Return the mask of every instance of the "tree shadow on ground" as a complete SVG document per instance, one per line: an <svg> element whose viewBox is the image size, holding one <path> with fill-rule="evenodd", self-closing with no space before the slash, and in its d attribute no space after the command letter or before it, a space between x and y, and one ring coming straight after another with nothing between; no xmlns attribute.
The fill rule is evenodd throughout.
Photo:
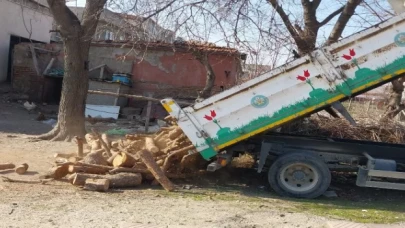
<svg viewBox="0 0 405 228"><path fill-rule="evenodd" d="M356 175L350 175L334 174L331 185L330 190L335 191L338 196L337 198L329 198L322 196L316 199L298 199L278 196L270 187L267 180L267 172L259 174L254 169L243 169L225 168L212 173L208 173L203 176L197 177L189 180L177 181L175 182L180 185L193 185L202 190L202 192L198 191L193 192L196 194L204 194L204 191L235 194L233 200L236 200L238 195L248 197L254 201L267 200L277 200L288 201L296 205L296 208L303 211L310 210L314 211L319 210L339 210L351 212L355 211L362 212L373 210L404 213L402 218L397 221L405 221L405 195L403 191L359 187L355 185L356 179ZM183 190L183 192L188 192L192 195L191 191Z"/></svg>

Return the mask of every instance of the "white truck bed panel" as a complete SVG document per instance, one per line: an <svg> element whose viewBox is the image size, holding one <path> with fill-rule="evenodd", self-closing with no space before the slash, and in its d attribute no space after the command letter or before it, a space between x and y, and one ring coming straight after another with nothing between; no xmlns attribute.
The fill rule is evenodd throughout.
<svg viewBox="0 0 405 228"><path fill-rule="evenodd" d="M287 122L351 96L356 93L361 93L375 86L389 81L405 73L405 19L403 14L369 29L342 40L332 45L321 48L302 58L296 60L230 89L189 107L182 109L171 99L162 99L162 104L171 115L178 119L178 124L193 143L204 158L209 159L222 149L259 133L279 126Z"/></svg>

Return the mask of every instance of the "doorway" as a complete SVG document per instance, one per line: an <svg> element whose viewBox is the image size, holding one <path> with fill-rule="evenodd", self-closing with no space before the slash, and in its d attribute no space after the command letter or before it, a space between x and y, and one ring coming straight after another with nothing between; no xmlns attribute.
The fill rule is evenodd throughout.
<svg viewBox="0 0 405 228"><path fill-rule="evenodd" d="M11 82L12 78L12 73L13 59L14 49L15 45L16 45L23 42L44 43L42 42L37 41L30 39L32 40L22 37L18 36L10 35L9 50L8 57L7 76L7 82Z"/></svg>

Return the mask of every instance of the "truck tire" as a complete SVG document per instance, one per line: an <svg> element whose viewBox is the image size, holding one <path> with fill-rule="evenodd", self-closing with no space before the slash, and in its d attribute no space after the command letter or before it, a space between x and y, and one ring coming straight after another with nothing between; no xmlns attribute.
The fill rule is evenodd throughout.
<svg viewBox="0 0 405 228"><path fill-rule="evenodd" d="M274 161L268 173L268 178L270 185L275 192L283 196L302 198L315 198L321 196L328 188L331 181L331 174L326 164L320 159L314 155L303 153L291 153L279 157Z"/></svg>

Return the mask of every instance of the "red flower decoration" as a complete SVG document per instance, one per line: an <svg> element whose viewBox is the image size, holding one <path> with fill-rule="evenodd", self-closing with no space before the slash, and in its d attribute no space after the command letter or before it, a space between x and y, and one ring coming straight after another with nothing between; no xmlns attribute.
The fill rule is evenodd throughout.
<svg viewBox="0 0 405 228"><path fill-rule="evenodd" d="M310 75L309 70L304 70L304 76L308 78Z"/></svg>
<svg viewBox="0 0 405 228"><path fill-rule="evenodd" d="M343 54L345 55L341 56L347 60L351 60L353 58L351 56Z"/></svg>
<svg viewBox="0 0 405 228"><path fill-rule="evenodd" d="M215 110L211 110L210 113L211 111L211 117L215 118L216 117L216 113Z"/></svg>
<svg viewBox="0 0 405 228"><path fill-rule="evenodd" d="M354 50L355 49L350 49L349 48L350 56L354 57L356 54Z"/></svg>
<svg viewBox="0 0 405 228"><path fill-rule="evenodd" d="M303 81L304 81L307 79L303 76L299 76L301 75L297 76L297 79Z"/></svg>
<svg viewBox="0 0 405 228"><path fill-rule="evenodd" d="M206 115L203 117L209 121L213 120L214 119L210 116Z"/></svg>
<svg viewBox="0 0 405 228"><path fill-rule="evenodd" d="M342 57L347 60L351 60L353 56L354 57L356 54L356 53L354 49L349 49L349 55L343 54L343 56Z"/></svg>

